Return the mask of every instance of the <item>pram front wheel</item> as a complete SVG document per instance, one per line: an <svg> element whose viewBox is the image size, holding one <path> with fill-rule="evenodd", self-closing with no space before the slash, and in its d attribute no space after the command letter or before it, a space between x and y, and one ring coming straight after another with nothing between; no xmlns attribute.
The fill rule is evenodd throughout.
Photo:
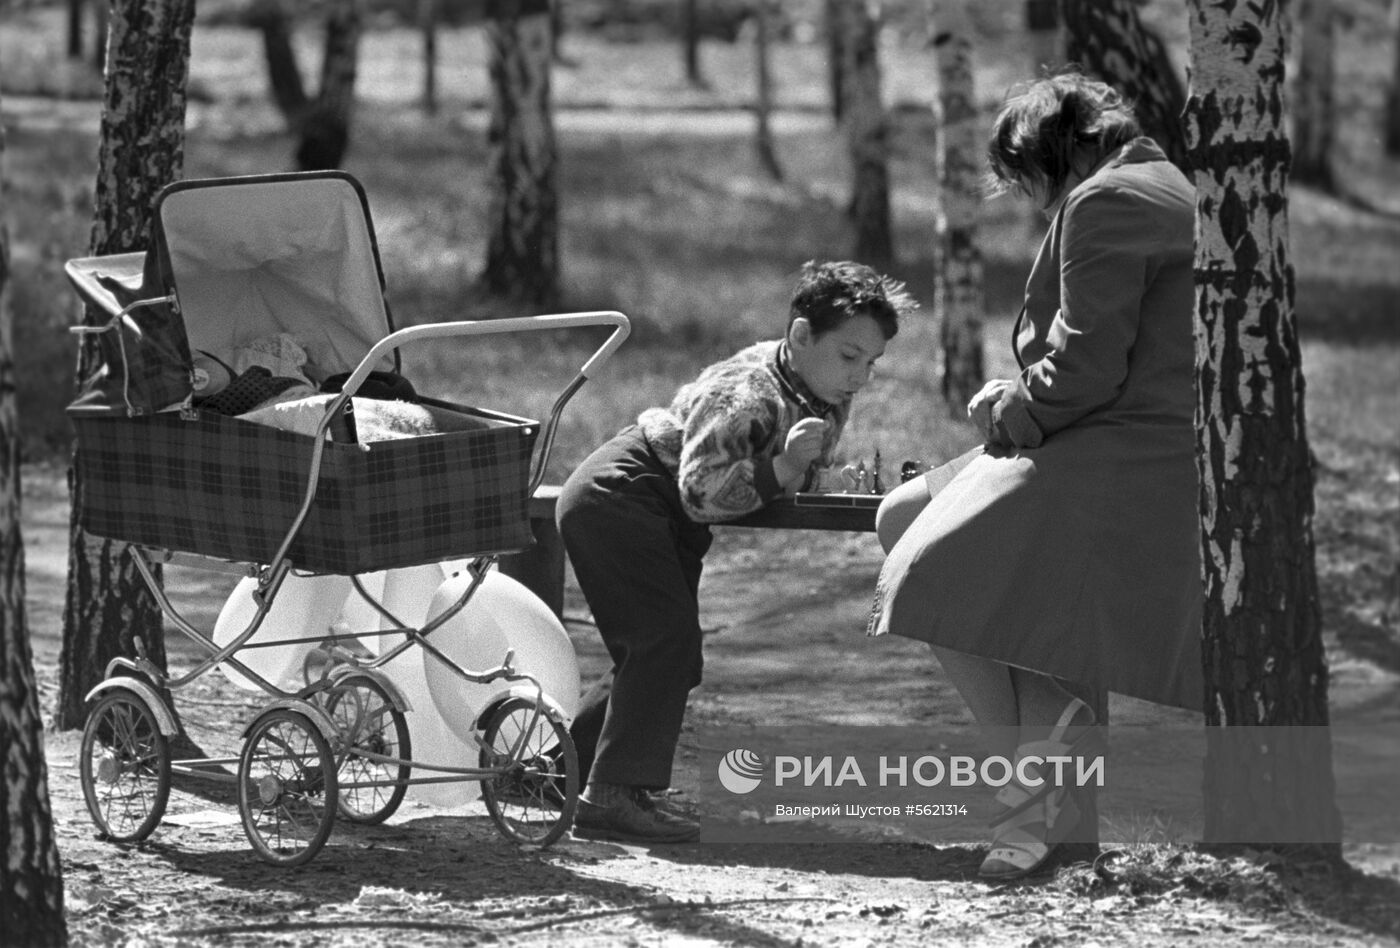
<svg viewBox="0 0 1400 948"><path fill-rule="evenodd" d="M304 713L278 706L261 713L249 729L240 758L238 772L238 804L245 832L256 853L267 863L288 867L302 865L315 856L330 835L336 814L337 782L336 761L327 740Z"/></svg>
<svg viewBox="0 0 1400 948"><path fill-rule="evenodd" d="M483 729L480 767L496 771L482 781L481 791L489 813L504 836L518 843L547 846L559 839L571 826L577 807L579 784L577 756L573 741L563 723L548 715L543 707L530 698L510 698L491 713Z"/></svg>
<svg viewBox="0 0 1400 948"><path fill-rule="evenodd" d="M326 712L336 726L340 741L335 748L338 766L338 806L341 817L360 824L378 824L394 813L404 798L411 769L405 761L411 759L411 742L406 716L395 705L382 685L366 674L349 675L323 693Z"/></svg>
<svg viewBox="0 0 1400 948"><path fill-rule="evenodd" d="M166 807L171 785L169 744L151 708L141 696L123 687L104 693L86 719L81 744L80 777L86 805L95 824L104 836L119 843L145 840L160 822Z"/></svg>

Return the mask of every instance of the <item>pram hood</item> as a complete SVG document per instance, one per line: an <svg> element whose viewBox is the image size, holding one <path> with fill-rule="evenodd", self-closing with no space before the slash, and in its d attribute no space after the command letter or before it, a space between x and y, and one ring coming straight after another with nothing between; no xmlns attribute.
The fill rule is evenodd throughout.
<svg viewBox="0 0 1400 948"><path fill-rule="evenodd" d="M392 327L385 300L382 270L365 194L356 180L339 171L175 182L164 190L156 203L161 274L176 297L191 349L225 358L232 350L281 333L291 334L327 374L350 371ZM385 370L396 367L386 359Z"/></svg>
<svg viewBox="0 0 1400 948"><path fill-rule="evenodd" d="M383 275L366 196L357 181L341 171L186 180L166 186L156 200L151 248L145 256L126 254L69 261L68 274L82 295L112 315L135 300L173 296L177 306L134 310L114 332L117 344L103 346L105 369L88 381L73 410L131 414L171 407L189 393L190 357L203 351L226 362L236 349L286 333L294 338L325 376L349 371L394 327L385 301ZM397 370L397 350L375 368Z"/></svg>

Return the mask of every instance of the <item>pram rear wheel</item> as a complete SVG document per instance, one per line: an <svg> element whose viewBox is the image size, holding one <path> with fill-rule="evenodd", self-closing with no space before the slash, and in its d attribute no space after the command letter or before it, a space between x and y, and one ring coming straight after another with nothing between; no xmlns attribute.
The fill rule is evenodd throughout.
<svg viewBox="0 0 1400 948"><path fill-rule="evenodd" d="M331 834L336 812L337 784L336 760L326 739L305 714L286 708L272 708L259 715L249 730L240 757L238 772L238 804L245 832L254 849L265 862L286 867L301 865L313 858Z"/></svg>
<svg viewBox="0 0 1400 948"><path fill-rule="evenodd" d="M103 694L87 717L81 742L80 779L87 808L96 826L106 838L119 842L133 842L147 838L159 823L167 806L171 783L169 743L148 703L136 693L121 687Z"/></svg>
<svg viewBox="0 0 1400 948"><path fill-rule="evenodd" d="M577 807L579 784L577 756L572 739L563 723L550 717L536 701L519 697L507 700L492 712L484 727L480 767L498 771L482 780L481 791L489 813L504 836L518 843L546 846L560 838L571 826Z"/></svg>
<svg viewBox="0 0 1400 948"><path fill-rule="evenodd" d="M324 707L339 732L335 750L338 766L338 808L341 817L360 824L378 824L394 813L404 798L411 769L407 763L388 762L378 758L411 759L411 742L406 716L395 705L382 685L367 675L349 675L324 692Z"/></svg>

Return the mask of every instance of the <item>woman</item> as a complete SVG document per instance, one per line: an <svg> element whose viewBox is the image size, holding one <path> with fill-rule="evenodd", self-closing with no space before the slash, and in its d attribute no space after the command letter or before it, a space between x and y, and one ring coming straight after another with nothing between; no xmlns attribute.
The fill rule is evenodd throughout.
<svg viewBox="0 0 1400 948"><path fill-rule="evenodd" d="M989 382L968 404L969 417L985 435L986 445L891 492L880 508L877 526L888 556L878 583L871 630L927 640L980 725L1008 737L991 752L1018 759L1076 752L1092 732L1094 713L1065 686L1113 691L1192 709L1201 708L1199 531L1193 425L1193 189L1187 180L1140 131L1130 109L1110 87L1073 73L1039 80L1007 100L996 120L988 151L994 191L1020 190L1038 203L1051 223L1029 278L1012 340L1021 371L1016 378ZM1058 844L1074 831L1079 812L1074 791L1036 783L1034 766L1024 780L1012 780L996 797L1005 808L992 825L993 846L980 871L987 878L1017 878L1045 866Z"/></svg>

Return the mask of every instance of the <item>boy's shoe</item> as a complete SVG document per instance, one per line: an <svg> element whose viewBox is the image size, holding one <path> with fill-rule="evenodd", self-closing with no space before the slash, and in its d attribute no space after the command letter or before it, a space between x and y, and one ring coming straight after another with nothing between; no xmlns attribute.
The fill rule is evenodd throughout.
<svg viewBox="0 0 1400 948"><path fill-rule="evenodd" d="M617 787L617 792L610 794L607 805L596 803L586 798L580 798L574 826L575 835L585 838L647 843L689 842L699 836L700 827L698 823L659 809L646 791L637 787Z"/></svg>

